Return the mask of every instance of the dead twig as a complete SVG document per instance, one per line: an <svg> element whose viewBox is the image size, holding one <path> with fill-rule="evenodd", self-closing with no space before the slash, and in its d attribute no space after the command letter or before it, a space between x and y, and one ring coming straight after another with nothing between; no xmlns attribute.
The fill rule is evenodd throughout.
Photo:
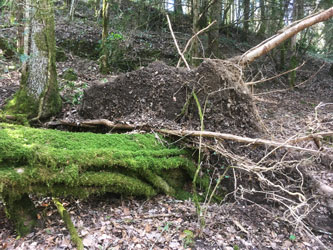
<svg viewBox="0 0 333 250"><path fill-rule="evenodd" d="M185 54L191 43L194 38L195 38L202 33L207 30L213 25L216 23L216 20L215 20L206 27L202 29L195 34L190 38L185 46L184 51L183 49L182 55ZM177 67L179 67L181 62L180 58L177 64Z"/></svg>
<svg viewBox="0 0 333 250"><path fill-rule="evenodd" d="M305 62L302 63L302 64L297 67L290 70L286 71L282 73L269 78L263 79L257 81L249 82L248 82L244 84L248 86L252 85L256 85L255 84L267 81L269 81L276 78L297 70L303 66L304 66Z"/></svg>
<svg viewBox="0 0 333 250"><path fill-rule="evenodd" d="M176 38L174 34L170 20L168 15L166 15L170 31L174 41L176 47L179 55L181 56L181 58L184 62L188 70L190 70L190 68L185 58L178 45Z"/></svg>

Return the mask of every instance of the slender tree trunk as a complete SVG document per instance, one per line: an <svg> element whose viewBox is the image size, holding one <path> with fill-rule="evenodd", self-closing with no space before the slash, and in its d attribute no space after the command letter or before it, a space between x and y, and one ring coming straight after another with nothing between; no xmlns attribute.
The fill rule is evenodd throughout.
<svg viewBox="0 0 333 250"><path fill-rule="evenodd" d="M29 58L22 72L20 87L19 91L9 103L6 108L7 113L20 114L24 114L29 118L36 120L49 117L59 112L61 108L61 101L58 88L56 70L55 55L56 57L55 48L54 9L52 0L27 0L29 8L25 9L32 12L25 15L31 17L29 29L25 29L28 33L25 38L25 52Z"/></svg>
<svg viewBox="0 0 333 250"><path fill-rule="evenodd" d="M199 25L198 23L199 19L200 1L198 0L193 0L192 8L193 10L193 17L192 24L193 34L196 34L199 30ZM192 57L198 57L199 55L199 45L197 37L195 40L194 38L192 44L191 53Z"/></svg>
<svg viewBox="0 0 333 250"><path fill-rule="evenodd" d="M296 45L297 41L297 34L296 34L291 38L290 45L290 52L291 56L289 65L289 69L291 69L297 67L298 63L298 58ZM302 0L294 0L293 13L293 20L294 22L298 20L303 18L304 12L304 1ZM292 71L289 75L289 84L292 89L295 86L296 78L296 71Z"/></svg>
<svg viewBox="0 0 333 250"><path fill-rule="evenodd" d="M216 57L219 57L220 50L219 49L219 31L221 23L222 9L222 0L215 0L214 4L211 5L209 13L210 17L210 23L214 21L215 20L217 21L216 25L215 25L209 30L208 35L208 56L213 55Z"/></svg>
<svg viewBox="0 0 333 250"><path fill-rule="evenodd" d="M69 20L71 20L71 22L74 18L75 11L77 3L78 0L72 0L71 3L69 15Z"/></svg>
<svg viewBox="0 0 333 250"><path fill-rule="evenodd" d="M260 16L261 22L260 20L261 25L260 23L260 28L258 32L260 35L265 36L267 24L266 15L266 11L265 0L260 0Z"/></svg>
<svg viewBox="0 0 333 250"><path fill-rule="evenodd" d="M106 74L109 73L108 56L106 45L106 41L108 36L108 27L109 15L108 11L109 7L109 0L103 0L102 15L103 24L102 37L102 52L103 54L100 59L100 71L102 74Z"/></svg>
<svg viewBox="0 0 333 250"><path fill-rule="evenodd" d="M25 29L24 12L25 4L24 0L18 0L16 8L17 8L16 13L16 21L18 25L17 30L17 52L21 54L24 52L24 27Z"/></svg>
<svg viewBox="0 0 333 250"><path fill-rule="evenodd" d="M244 0L243 5L244 3L244 14L243 27L242 40L247 41L248 34L249 30L250 14L250 0Z"/></svg>
<svg viewBox="0 0 333 250"><path fill-rule="evenodd" d="M175 15L180 16L183 14L182 5L182 0L174 0L174 9Z"/></svg>

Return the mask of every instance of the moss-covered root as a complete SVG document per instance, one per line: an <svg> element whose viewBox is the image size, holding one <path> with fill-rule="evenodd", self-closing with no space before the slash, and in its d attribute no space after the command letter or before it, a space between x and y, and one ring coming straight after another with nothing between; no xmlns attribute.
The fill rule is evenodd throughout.
<svg viewBox="0 0 333 250"><path fill-rule="evenodd" d="M82 240L79 236L75 227L72 222L69 214L67 211L60 202L56 198L52 198L53 201L56 206L58 211L66 226L70 233L72 242L76 245L78 250L84 249L83 245Z"/></svg>
<svg viewBox="0 0 333 250"><path fill-rule="evenodd" d="M37 213L35 207L33 203L27 194L24 194L18 198L13 199L12 197L4 197L5 206L5 210L7 215L13 222L16 230L19 236L23 236L31 232L35 226L37 222Z"/></svg>

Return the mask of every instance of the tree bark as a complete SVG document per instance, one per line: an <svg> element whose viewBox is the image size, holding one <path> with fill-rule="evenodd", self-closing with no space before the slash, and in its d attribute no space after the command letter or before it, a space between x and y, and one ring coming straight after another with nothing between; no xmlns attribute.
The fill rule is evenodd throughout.
<svg viewBox="0 0 333 250"><path fill-rule="evenodd" d="M71 3L69 15L69 20L71 20L71 22L74 18L75 11L77 3L77 0L72 0Z"/></svg>
<svg viewBox="0 0 333 250"><path fill-rule="evenodd" d="M281 30L275 35L243 54L239 62L242 66L252 62L257 58L267 53L280 44L306 28L311 26L317 23L322 22L327 20L333 16L333 6L331 8L305 18L299 21L293 23L285 28Z"/></svg>

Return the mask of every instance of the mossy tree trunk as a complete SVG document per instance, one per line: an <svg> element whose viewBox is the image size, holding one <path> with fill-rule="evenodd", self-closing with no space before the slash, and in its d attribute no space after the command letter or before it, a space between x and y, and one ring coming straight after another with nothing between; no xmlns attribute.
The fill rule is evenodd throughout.
<svg viewBox="0 0 333 250"><path fill-rule="evenodd" d="M293 68L297 67L298 63L297 46L296 47L297 41L297 34L292 37L291 36L290 47L290 52L291 56L289 65L289 69L293 69ZM304 12L304 6L303 8L304 3L303 0L296 0L295 2L294 0L293 13L293 21L296 21L303 18ZM296 80L296 71L292 71L289 75L289 84L291 88L294 88Z"/></svg>
<svg viewBox="0 0 333 250"><path fill-rule="evenodd" d="M49 117L59 112L61 108L61 100L58 88L56 70L56 61L54 15L54 8L52 0L26 0L26 5L32 8L26 8L26 16L30 16L29 28L25 30L26 34L24 46L24 50L28 59L23 68L20 86L19 90L11 101L7 104L5 111L12 114L24 114L30 119L36 120Z"/></svg>
<svg viewBox="0 0 333 250"><path fill-rule="evenodd" d="M23 236L31 232L36 224L37 220L37 213L35 207L33 203L27 194L24 194L15 198L5 195L4 199L5 205L5 210L7 215L13 222L18 235Z"/></svg>

